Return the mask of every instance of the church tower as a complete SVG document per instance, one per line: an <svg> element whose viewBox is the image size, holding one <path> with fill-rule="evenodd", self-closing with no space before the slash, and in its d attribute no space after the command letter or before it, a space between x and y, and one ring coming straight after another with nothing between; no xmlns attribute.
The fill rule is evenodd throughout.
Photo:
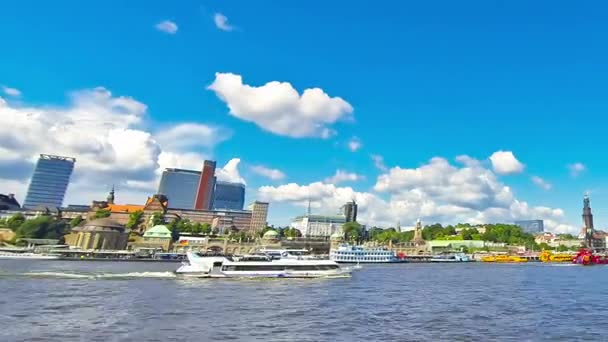
<svg viewBox="0 0 608 342"><path fill-rule="evenodd" d="M115 192L114 185L113 185L111 190L107 198L107 203L110 204L114 204L115 196Z"/></svg>
<svg viewBox="0 0 608 342"><path fill-rule="evenodd" d="M590 200L588 195L584 195L584 200L583 215L582 215L584 226L589 232L592 232L594 228L593 223L593 217L590 206Z"/></svg>
<svg viewBox="0 0 608 342"><path fill-rule="evenodd" d="M419 218L416 223L415 229L414 232L414 236L412 242L417 246L426 244L425 243L425 241L422 235L422 226L421 221Z"/></svg>
<svg viewBox="0 0 608 342"><path fill-rule="evenodd" d="M584 196L583 207L583 216L582 214L583 222L583 227L581 233L579 237L585 240L587 247L593 249L593 236L594 230L593 221L593 217L590 206L590 200L587 194Z"/></svg>

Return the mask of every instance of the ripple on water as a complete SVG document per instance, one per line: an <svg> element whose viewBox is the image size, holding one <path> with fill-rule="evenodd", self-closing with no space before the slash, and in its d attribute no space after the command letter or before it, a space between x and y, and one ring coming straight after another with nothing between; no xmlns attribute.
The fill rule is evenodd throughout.
<svg viewBox="0 0 608 342"><path fill-rule="evenodd" d="M195 340L332 341L465 340L477 341L576 340L603 340L604 330L601 324L608 316L607 290L597 285L608 281L607 268L551 267L540 265L495 265L479 264L457 265L373 265L356 272L351 279L246 281L173 278L173 264L66 262L38 263L28 261L24 263L0 264L0 283L3 293L0 310L3 327L0 331L0 341L32 340L91 341L141 341Z"/></svg>

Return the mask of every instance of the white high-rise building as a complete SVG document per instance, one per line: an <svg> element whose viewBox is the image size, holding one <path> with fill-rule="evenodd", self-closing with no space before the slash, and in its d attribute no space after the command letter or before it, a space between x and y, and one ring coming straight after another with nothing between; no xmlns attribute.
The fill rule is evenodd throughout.
<svg viewBox="0 0 608 342"><path fill-rule="evenodd" d="M337 216L311 215L304 215L294 218L291 223L290 227L297 229L301 232L303 237L320 237L327 238L336 232L341 230L346 221L345 217L341 215Z"/></svg>

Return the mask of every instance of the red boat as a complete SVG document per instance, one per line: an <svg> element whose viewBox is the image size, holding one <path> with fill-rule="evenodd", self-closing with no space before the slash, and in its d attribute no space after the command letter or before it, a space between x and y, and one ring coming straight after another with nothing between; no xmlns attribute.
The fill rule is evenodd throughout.
<svg viewBox="0 0 608 342"><path fill-rule="evenodd" d="M594 255L590 250L586 249L580 249L578 253L573 257L573 263L587 266L592 265L604 264L608 264L608 259L605 257Z"/></svg>

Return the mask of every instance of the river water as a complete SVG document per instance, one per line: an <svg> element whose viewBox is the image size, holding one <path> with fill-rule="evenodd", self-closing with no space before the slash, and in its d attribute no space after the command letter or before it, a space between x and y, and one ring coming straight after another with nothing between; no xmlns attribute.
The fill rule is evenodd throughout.
<svg viewBox="0 0 608 342"><path fill-rule="evenodd" d="M528 264L511 265L474 263L466 264L414 264L370 265L354 273L352 278L300 280L294 279L254 280L182 279L171 273L179 265L174 263L0 260L0 341L320 341L539 341L608 340L608 266L587 267L566 265Z"/></svg>

